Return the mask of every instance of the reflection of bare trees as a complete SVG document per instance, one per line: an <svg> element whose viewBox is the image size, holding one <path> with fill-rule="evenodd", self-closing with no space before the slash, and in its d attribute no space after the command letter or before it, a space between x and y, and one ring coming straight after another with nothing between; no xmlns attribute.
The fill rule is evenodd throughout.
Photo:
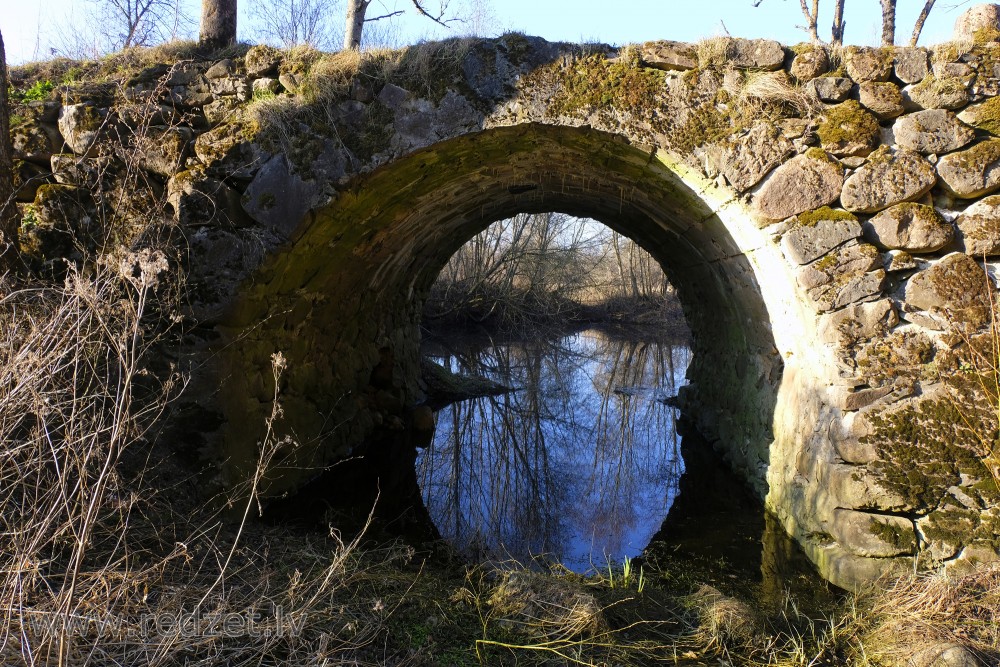
<svg viewBox="0 0 1000 667"><path fill-rule="evenodd" d="M574 568L585 569L590 561L601 565L605 553L616 558L638 553L663 521L682 469L672 409L655 399L675 394L691 354L686 347L611 339L591 331L554 342L497 345L464 351L446 360L454 370L474 371L520 390L503 396L482 398L451 405L439 414L436 441L418 460L418 474L427 506L441 532L476 557L527 557L532 554L552 553Z"/></svg>

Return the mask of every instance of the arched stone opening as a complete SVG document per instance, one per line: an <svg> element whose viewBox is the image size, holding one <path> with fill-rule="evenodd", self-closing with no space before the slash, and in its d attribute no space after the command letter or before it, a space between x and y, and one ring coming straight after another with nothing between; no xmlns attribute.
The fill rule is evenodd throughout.
<svg viewBox="0 0 1000 667"><path fill-rule="evenodd" d="M738 201L728 199L663 154L639 148L614 135L590 129L529 124L468 134L415 152L354 181L330 206L307 214L284 251L274 255L236 299L222 330L228 340L224 348L227 473L234 479L245 477L253 465L273 394L268 357L281 350L289 361L281 386L282 428L300 444L281 453L266 492L276 494L294 489L326 465L350 453L379 427L405 435L413 428L413 407L421 399L418 326L423 296L449 257L466 241L494 221L521 212L557 211L596 219L638 242L662 263L681 300L692 332L694 357L683 403L702 431L718 443L723 456L761 498L771 492L770 505L783 505L785 471L794 468L803 433L811 432L821 405L820 392L808 391L830 366L813 342L812 319L803 316L795 282L778 250Z"/></svg>

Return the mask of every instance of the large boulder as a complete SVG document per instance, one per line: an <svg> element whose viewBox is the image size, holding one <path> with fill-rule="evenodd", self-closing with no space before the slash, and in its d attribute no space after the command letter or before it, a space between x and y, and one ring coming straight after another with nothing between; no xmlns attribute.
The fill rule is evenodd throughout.
<svg viewBox="0 0 1000 667"><path fill-rule="evenodd" d="M798 284L804 288L820 312L834 310L857 302L873 300L881 295L886 276L881 264L880 254L875 247L855 241L849 241L818 260L800 268L796 275Z"/></svg>
<svg viewBox="0 0 1000 667"><path fill-rule="evenodd" d="M959 120L951 111L940 109L919 111L899 118L893 125L893 133L898 146L927 155L947 153L959 149L973 140L975 133L973 129Z"/></svg>
<svg viewBox="0 0 1000 667"><path fill-rule="evenodd" d="M78 155L92 156L97 154L99 147L98 142L108 136L116 128L108 109L96 107L87 103L82 103L61 107L58 122L59 130L70 149Z"/></svg>
<svg viewBox="0 0 1000 667"><path fill-rule="evenodd" d="M242 198L242 205L250 217L284 238L289 238L300 223L309 209L319 204L324 198L322 184L313 179L305 180L291 168L285 155L276 155L263 165L247 188Z"/></svg>
<svg viewBox="0 0 1000 667"><path fill-rule="evenodd" d="M833 203L839 197L843 182L843 167L821 150L814 149L793 158L775 169L754 196L754 209L759 216L768 220L780 220Z"/></svg>
<svg viewBox="0 0 1000 667"><path fill-rule="evenodd" d="M700 65L704 66L715 65L721 65L738 69L749 69L775 71L781 68L784 62L785 54L783 46L778 41L763 39L750 39L727 37L713 39L710 46L702 52Z"/></svg>
<svg viewBox="0 0 1000 667"><path fill-rule="evenodd" d="M896 78L907 84L917 83L927 76L929 70L928 65L928 54L925 49L914 47L896 47L893 51L893 65Z"/></svg>
<svg viewBox="0 0 1000 667"><path fill-rule="evenodd" d="M1000 136L1000 97L993 97L980 103L968 106L959 113L958 118L962 121L970 124L995 136Z"/></svg>
<svg viewBox="0 0 1000 667"><path fill-rule="evenodd" d="M101 236L95 206L89 190L67 185L46 184L39 187L32 207L22 222L18 240L22 253L31 260L45 266L54 266L61 260L79 261L83 258L81 253L97 248Z"/></svg>
<svg viewBox="0 0 1000 667"><path fill-rule="evenodd" d="M15 160L13 167L12 176L15 201L23 203L29 203L33 201L40 186L46 182L48 174L42 167L23 160Z"/></svg>
<svg viewBox="0 0 1000 667"><path fill-rule="evenodd" d="M1000 33L1000 4L979 4L970 8L958 17L955 23L953 33L953 39L957 41L966 41L981 42L995 40Z"/></svg>
<svg viewBox="0 0 1000 667"><path fill-rule="evenodd" d="M92 190L98 187L108 174L108 170L111 162L109 158L87 158L78 156L71 153L53 154L50 163L52 175L56 182L63 185L71 185Z"/></svg>
<svg viewBox="0 0 1000 667"><path fill-rule="evenodd" d="M955 223L959 231L959 237L965 252L975 257L994 256L1000 255L1000 196L995 195L983 199L971 205L956 218Z"/></svg>
<svg viewBox="0 0 1000 667"><path fill-rule="evenodd" d="M194 151L198 158L213 176L227 178L250 179L258 168L271 157L259 145L246 139L242 125L238 122L230 122L218 126L198 136L194 145Z"/></svg>
<svg viewBox="0 0 1000 667"><path fill-rule="evenodd" d="M796 55L791 64L789 71L792 77L801 82L809 81L827 72L830 66L829 56L825 47L810 45Z"/></svg>
<svg viewBox="0 0 1000 667"><path fill-rule="evenodd" d="M267 45L257 45L250 48L243 59L247 74L250 78L255 78L277 73L280 64L282 60L282 52L275 48Z"/></svg>
<svg viewBox="0 0 1000 667"><path fill-rule="evenodd" d="M188 227L196 227L206 225L215 225L224 227L239 226L243 224L243 214L238 193L220 180L207 176L200 168L178 172L167 182L166 199L172 209L175 220Z"/></svg>
<svg viewBox="0 0 1000 667"><path fill-rule="evenodd" d="M963 198L977 198L992 192L1000 187L1000 139L990 139L976 144L965 150L943 156L935 166L945 188L958 197Z"/></svg>
<svg viewBox="0 0 1000 667"><path fill-rule="evenodd" d="M877 214L864 224L865 237L882 248L904 250L911 253L924 253L933 252L947 245L954 237L954 227L943 220L932 206L908 202L895 205Z"/></svg>
<svg viewBox="0 0 1000 667"><path fill-rule="evenodd" d="M915 200L930 190L938 180L933 166L916 152L903 149L894 152L884 146L860 168L845 181L841 201L845 209L855 212L873 213L902 202Z"/></svg>
<svg viewBox="0 0 1000 667"><path fill-rule="evenodd" d="M186 127L152 127L138 140L140 166L148 171L168 177L183 169L184 161L188 154L193 133L191 129Z"/></svg>
<svg viewBox="0 0 1000 667"><path fill-rule="evenodd" d="M44 167L53 154L59 151L63 142L57 131L49 125L30 121L19 125L11 130L11 143L16 157L32 162Z"/></svg>
<svg viewBox="0 0 1000 667"><path fill-rule="evenodd" d="M850 240L859 238L861 234L861 227L854 216L844 211L837 211L826 207L799 217L796 224L783 235L780 246L790 261L800 265L809 263Z"/></svg>
<svg viewBox="0 0 1000 667"><path fill-rule="evenodd" d="M810 90L820 101L830 103L837 103L842 102L848 99L853 88L854 84L849 78L843 77L824 76L816 78L808 82L804 87L806 90Z"/></svg>
<svg viewBox="0 0 1000 667"><path fill-rule="evenodd" d="M857 342L883 336L900 321L890 298L885 298L877 301L853 304L823 317L820 324L820 334L825 343L837 346L850 346Z"/></svg>

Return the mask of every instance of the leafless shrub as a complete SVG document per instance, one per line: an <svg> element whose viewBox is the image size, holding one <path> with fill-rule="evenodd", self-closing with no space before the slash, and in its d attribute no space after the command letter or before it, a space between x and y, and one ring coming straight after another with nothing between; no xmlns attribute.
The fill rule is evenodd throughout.
<svg viewBox="0 0 1000 667"><path fill-rule="evenodd" d="M341 27L339 18L343 12L342 3L338 0L263 0L250 5L250 16L257 24L257 33L262 40L270 42L274 41L286 48L305 45L322 50L334 50L341 41Z"/></svg>

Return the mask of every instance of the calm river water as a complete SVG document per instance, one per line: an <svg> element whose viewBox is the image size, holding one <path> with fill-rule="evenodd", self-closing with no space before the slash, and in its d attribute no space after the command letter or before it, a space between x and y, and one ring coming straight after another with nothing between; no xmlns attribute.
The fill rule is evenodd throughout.
<svg viewBox="0 0 1000 667"><path fill-rule="evenodd" d="M416 473L424 503L439 532L469 559L481 561L559 562L578 573L602 568L639 555L655 567L746 592L763 603L780 604L787 589L819 603L828 593L796 546L696 433L679 434L679 411L666 403L681 387L692 354L686 343L643 339L592 329L547 340L495 340L486 335L425 344L425 355L456 373L481 375L513 389L510 393L456 402L437 412L434 444L417 454Z"/></svg>
<svg viewBox="0 0 1000 667"><path fill-rule="evenodd" d="M676 426L677 410L665 404L682 383L691 353L686 345L611 337L594 329L547 341L471 341L447 354L439 349L430 358L458 373L482 375L514 389L511 393L457 402L438 412L434 444L419 454L416 471L426 506L442 535L468 556L486 560L546 556L580 572L639 555L660 528L674 500L684 468Z"/></svg>

